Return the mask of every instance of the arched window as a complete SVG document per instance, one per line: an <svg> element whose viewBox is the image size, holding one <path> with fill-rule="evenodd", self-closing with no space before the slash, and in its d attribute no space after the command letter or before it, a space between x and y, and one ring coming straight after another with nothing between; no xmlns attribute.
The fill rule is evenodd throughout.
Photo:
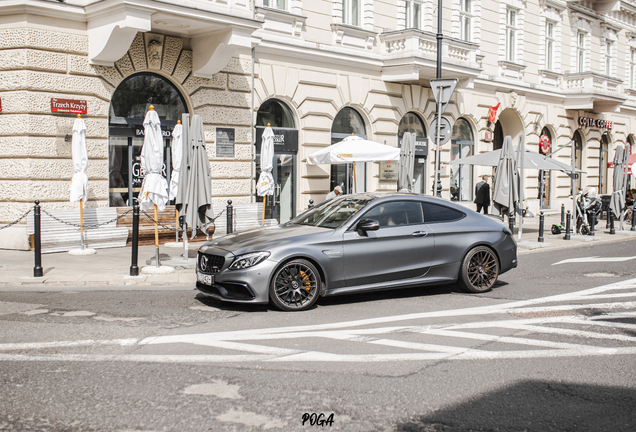
<svg viewBox="0 0 636 432"><path fill-rule="evenodd" d="M138 195L143 179L140 167L140 156L143 143L143 121L151 104L160 117L162 130L164 134L164 166L163 175L170 178L172 168L170 147L172 130L183 114L188 112L184 98L174 84L162 76L150 73L140 73L129 76L120 83L113 95L109 109L109 201L111 206L121 206L132 205L132 199Z"/></svg>
<svg viewBox="0 0 636 432"><path fill-rule="evenodd" d="M141 119L141 125L150 105L153 105L161 120L171 121L175 122L181 119L181 115L188 112L184 99L175 86L169 81L161 76L149 73L139 73L131 76L122 81L113 95L111 102L109 115L113 124L113 118Z"/></svg>
<svg viewBox="0 0 636 432"><path fill-rule="evenodd" d="M290 109L281 101L274 99L270 99L261 105L257 113L256 126L261 126L266 127L268 123L273 127L278 128L295 128L294 118Z"/></svg>
<svg viewBox="0 0 636 432"><path fill-rule="evenodd" d="M361 192L366 191L366 163L360 163L355 165L355 171L356 177L354 182L352 166L349 164L331 164L330 190L332 190L337 186L341 186L346 193L350 193L354 192L354 184L356 192ZM365 125L363 119L357 111L349 107L344 107L336 116L333 122L331 132L331 145L335 144L352 135L367 138Z"/></svg>
<svg viewBox="0 0 636 432"><path fill-rule="evenodd" d="M400 121L398 129L398 140L400 147L404 133L408 132L416 134L416 146L413 177L414 182L413 187L413 192L420 193L425 193L426 165L427 158L425 149L428 144L425 139L427 135L424 124L419 116L415 113L409 112ZM420 148L422 148L421 154L418 153Z"/></svg>
<svg viewBox="0 0 636 432"><path fill-rule="evenodd" d="M473 169L472 165L451 165L450 188L452 201L472 201L473 177ZM463 118L459 118L453 126L451 138L451 160L459 159L473 155L474 141L472 130L469 122Z"/></svg>
<svg viewBox="0 0 636 432"><path fill-rule="evenodd" d="M604 133L601 138L600 146L599 163L600 163L599 170L599 186L598 193L606 194L608 189L608 159L609 139L609 135L606 133Z"/></svg>
<svg viewBox="0 0 636 432"><path fill-rule="evenodd" d="M551 171L547 171L539 170L538 181L539 186L538 189L538 195L540 200L540 204L541 208L550 208L550 192L551 188L550 184L551 180ZM550 149L545 152L540 144L539 148L539 152L542 154L549 154L553 149L553 145L551 133L548 127L544 127L541 132L540 139L543 140L547 139L550 144Z"/></svg>
<svg viewBox="0 0 636 432"><path fill-rule="evenodd" d="M574 164L575 168L582 170L582 153L583 141L579 130L574 132L573 140L575 144L574 160ZM581 189L582 181L582 173L579 173L578 177L575 181L575 186L576 190L574 191L575 195Z"/></svg>

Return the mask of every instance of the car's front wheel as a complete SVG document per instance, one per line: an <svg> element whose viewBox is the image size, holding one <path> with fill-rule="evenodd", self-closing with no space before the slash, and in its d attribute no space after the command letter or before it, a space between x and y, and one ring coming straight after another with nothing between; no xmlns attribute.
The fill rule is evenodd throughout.
<svg viewBox="0 0 636 432"><path fill-rule="evenodd" d="M270 299L275 306L284 311L299 311L308 309L316 302L319 296L319 289L321 281L319 273L313 264L308 261L301 259L297 259L286 263L276 271L270 285L269 293Z"/></svg>
<svg viewBox="0 0 636 432"><path fill-rule="evenodd" d="M458 279L458 283L465 291L477 293L482 293L490 290L496 282L499 274L499 264L496 254L489 248L484 246L480 246L474 248L467 253L462 263Z"/></svg>

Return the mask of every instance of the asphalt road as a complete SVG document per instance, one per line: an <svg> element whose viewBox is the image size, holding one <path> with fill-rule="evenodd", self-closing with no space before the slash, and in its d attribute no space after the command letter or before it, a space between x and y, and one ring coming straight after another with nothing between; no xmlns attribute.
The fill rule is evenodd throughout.
<svg viewBox="0 0 636 432"><path fill-rule="evenodd" d="M195 290L109 291L102 287L67 287L58 292L0 292L0 430L75 431L226 431L263 430L305 431L318 429L360 431L636 431L636 241L628 240L607 244L521 254L519 268L501 276L496 289L486 294L471 295L458 292L452 285L322 299L314 309L299 313L283 313L266 307L225 304L200 296Z"/></svg>

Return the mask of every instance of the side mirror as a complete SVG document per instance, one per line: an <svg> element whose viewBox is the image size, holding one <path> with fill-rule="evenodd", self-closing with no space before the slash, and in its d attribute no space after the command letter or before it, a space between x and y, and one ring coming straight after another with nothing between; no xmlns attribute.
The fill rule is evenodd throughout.
<svg viewBox="0 0 636 432"><path fill-rule="evenodd" d="M374 231L379 229L380 227L379 222L375 220L371 219L363 219L356 225L356 230L367 232L365 231Z"/></svg>

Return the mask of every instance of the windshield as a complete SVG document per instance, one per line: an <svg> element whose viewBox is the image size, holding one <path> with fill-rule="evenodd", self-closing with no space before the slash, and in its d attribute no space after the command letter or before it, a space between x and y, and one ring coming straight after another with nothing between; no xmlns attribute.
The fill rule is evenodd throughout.
<svg viewBox="0 0 636 432"><path fill-rule="evenodd" d="M336 229L340 227L344 224L354 215L366 206L373 200L369 197L357 198L342 197L329 200L302 214L290 222L294 224L311 226Z"/></svg>

